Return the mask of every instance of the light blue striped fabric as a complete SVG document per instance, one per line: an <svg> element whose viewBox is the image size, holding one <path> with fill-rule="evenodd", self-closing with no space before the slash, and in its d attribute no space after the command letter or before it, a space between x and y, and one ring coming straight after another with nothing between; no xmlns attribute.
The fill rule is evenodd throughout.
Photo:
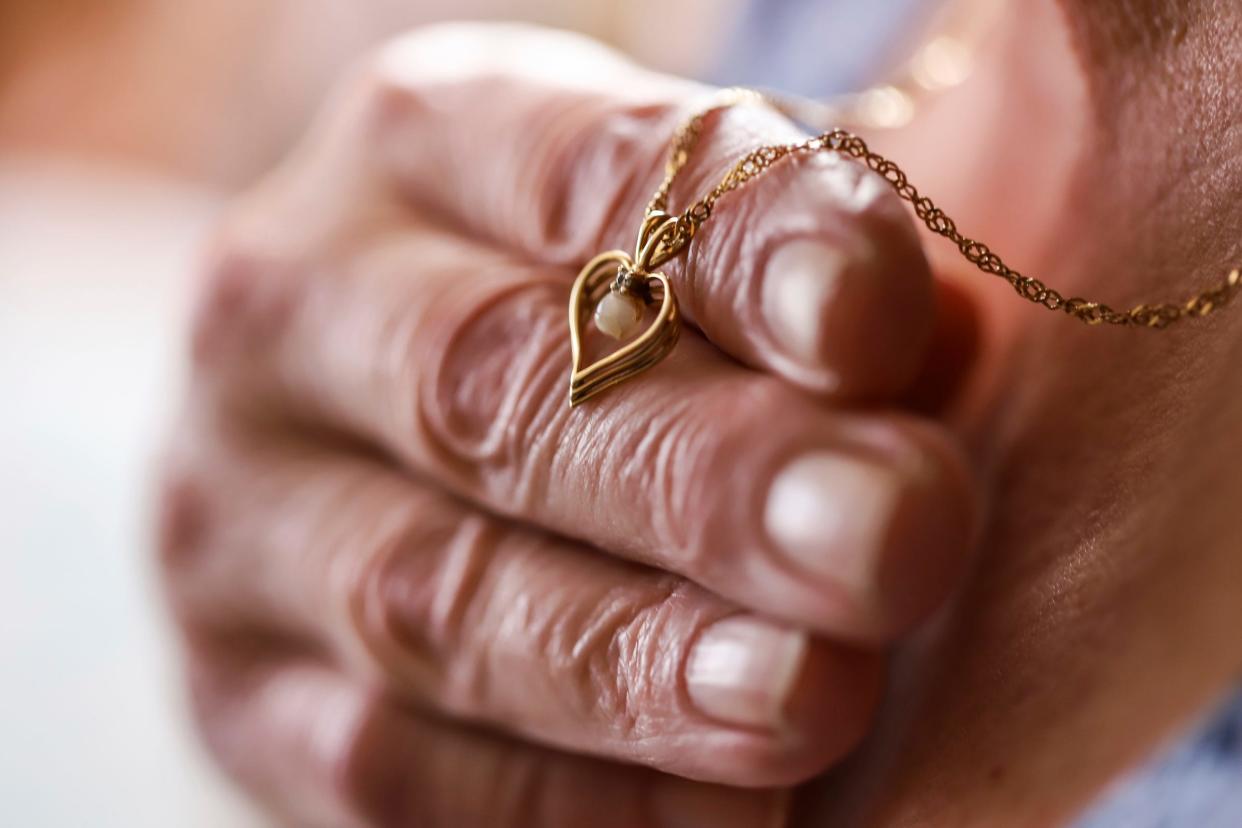
<svg viewBox="0 0 1242 828"><path fill-rule="evenodd" d="M1076 824L1076 828L1239 828L1242 824L1242 696L1240 692L1221 710L1171 750L1164 752L1114 787Z"/></svg>
<svg viewBox="0 0 1242 828"><path fill-rule="evenodd" d="M774 88L803 95L824 96L858 89L872 82L889 50L913 34L938 4L937 0L752 0L713 78L715 82ZM1075 824L1075 828L1242 828L1242 691L1179 744L1164 752L1114 786Z"/></svg>

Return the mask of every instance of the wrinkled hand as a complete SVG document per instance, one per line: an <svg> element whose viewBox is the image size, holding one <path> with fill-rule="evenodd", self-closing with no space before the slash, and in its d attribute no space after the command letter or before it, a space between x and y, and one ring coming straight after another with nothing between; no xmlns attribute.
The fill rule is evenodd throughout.
<svg viewBox="0 0 1242 828"><path fill-rule="evenodd" d="M416 32L385 49L346 84L301 149L229 215L197 310L186 412L169 453L160 542L168 592L185 635L196 709L210 746L225 767L284 821L305 825L766 826L782 820L783 789L822 771L860 739L881 689L881 649L944 599L968 555L976 499L956 448L941 428L896 408L926 358L936 296L910 220L882 180L855 164L827 157L789 162L722 201L685 258L667 266L693 330L657 369L570 412L566 402L568 284L586 258L632 241L643 206L659 179L671 130L703 101L703 88L644 72L584 40L525 28L454 26ZM796 134L778 114L753 107L712 117L699 152L673 192L674 208L708 188L745 148Z"/></svg>

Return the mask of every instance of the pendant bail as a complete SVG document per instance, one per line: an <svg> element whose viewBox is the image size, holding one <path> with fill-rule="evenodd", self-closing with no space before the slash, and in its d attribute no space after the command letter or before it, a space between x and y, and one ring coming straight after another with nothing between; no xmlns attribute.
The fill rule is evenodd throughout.
<svg viewBox="0 0 1242 828"><path fill-rule="evenodd" d="M689 241L693 233L684 231L680 217L670 215L663 211L653 210L647 214L640 228L635 248L634 261L637 272L648 274L673 258L681 252Z"/></svg>

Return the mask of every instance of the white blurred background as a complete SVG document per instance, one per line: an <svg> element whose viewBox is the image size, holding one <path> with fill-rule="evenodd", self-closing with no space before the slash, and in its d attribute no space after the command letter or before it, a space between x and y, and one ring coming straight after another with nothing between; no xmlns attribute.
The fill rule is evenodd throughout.
<svg viewBox="0 0 1242 828"><path fill-rule="evenodd" d="M723 0L596 0L535 0L513 3L471 0L0 0L0 825L145 828L245 826L260 824L202 758L185 720L175 662L150 563L148 493L158 439L176 402L182 311L202 240L224 198L271 163L295 137L340 67L389 32L443 16L517 18L577 29L613 42L650 64L692 75L711 65L742 3Z"/></svg>

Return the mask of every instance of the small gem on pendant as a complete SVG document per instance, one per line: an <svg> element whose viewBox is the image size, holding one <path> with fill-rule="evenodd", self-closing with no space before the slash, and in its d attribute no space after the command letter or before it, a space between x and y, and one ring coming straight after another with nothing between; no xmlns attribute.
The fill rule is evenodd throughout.
<svg viewBox="0 0 1242 828"><path fill-rule="evenodd" d="M634 296L611 289L597 304L594 314L595 325L603 333L615 339L624 340L636 333L640 326L643 312L642 303Z"/></svg>

